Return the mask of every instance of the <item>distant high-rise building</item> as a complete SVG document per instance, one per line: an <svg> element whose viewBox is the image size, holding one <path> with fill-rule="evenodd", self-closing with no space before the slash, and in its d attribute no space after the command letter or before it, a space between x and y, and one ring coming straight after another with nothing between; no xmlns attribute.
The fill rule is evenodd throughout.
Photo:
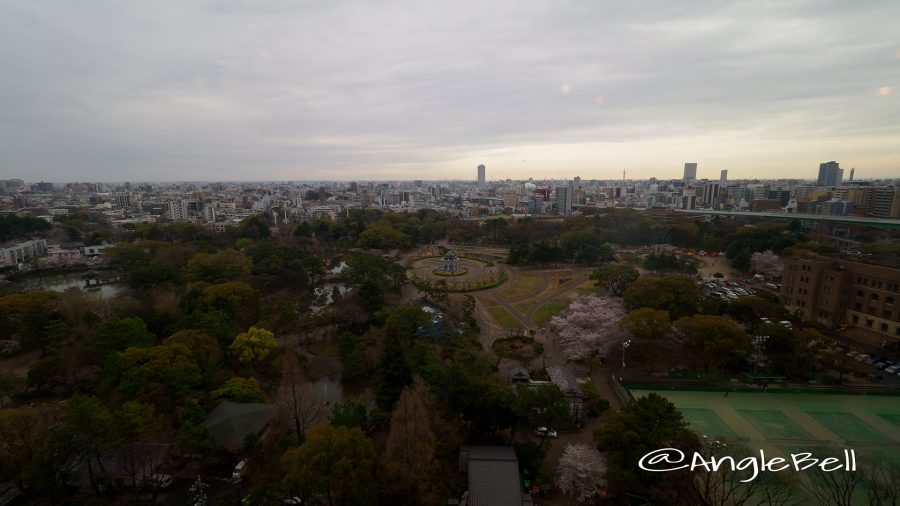
<svg viewBox="0 0 900 506"><path fill-rule="evenodd" d="M574 183L575 185L579 185L581 181L581 180L580 176L576 176L575 178L574 176Z"/></svg>
<svg viewBox="0 0 900 506"><path fill-rule="evenodd" d="M849 182L853 182L855 173L855 167L852 167L850 173L849 178Z"/></svg>
<svg viewBox="0 0 900 506"><path fill-rule="evenodd" d="M720 182L723 183L727 183L728 171L727 169L723 169L720 173Z"/></svg>
<svg viewBox="0 0 900 506"><path fill-rule="evenodd" d="M574 193L574 183L570 181L566 186L558 187L555 188L555 200L559 214L571 215Z"/></svg>
<svg viewBox="0 0 900 506"><path fill-rule="evenodd" d="M841 184L843 176L843 170L839 168L839 163L835 161L828 161L830 162L821 163L820 166L816 186L837 186Z"/></svg>
<svg viewBox="0 0 900 506"><path fill-rule="evenodd" d="M685 163L684 168L684 173L683 180L695 180L697 175L697 163Z"/></svg>
<svg viewBox="0 0 900 506"><path fill-rule="evenodd" d="M477 166L477 180L479 185L484 185L486 181L486 170L485 165L481 164Z"/></svg>

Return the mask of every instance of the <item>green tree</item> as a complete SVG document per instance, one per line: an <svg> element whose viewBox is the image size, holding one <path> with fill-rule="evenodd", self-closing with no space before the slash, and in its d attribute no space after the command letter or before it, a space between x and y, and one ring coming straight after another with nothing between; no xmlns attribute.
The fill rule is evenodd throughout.
<svg viewBox="0 0 900 506"><path fill-rule="evenodd" d="M357 296L360 305L365 311L371 315L375 314L379 310L384 306L385 302L384 292L382 285L371 280L365 280L360 286Z"/></svg>
<svg viewBox="0 0 900 506"><path fill-rule="evenodd" d="M626 309L632 310L644 307L661 310L666 310L673 319L691 315L697 312L700 299L700 293L696 283L689 278L678 275L670 275L660 278L655 278L647 276L641 276L625 290L623 299Z"/></svg>
<svg viewBox="0 0 900 506"><path fill-rule="evenodd" d="M595 269L591 274L590 278L595 281L596 286L609 290L611 294L618 297L622 296L627 286L639 278L639 274L637 270L631 267L621 264L608 264Z"/></svg>
<svg viewBox="0 0 900 506"><path fill-rule="evenodd" d="M232 281L209 286L203 290L201 301L203 308L208 311L220 311L230 317L239 327L243 328L259 320L260 312L260 293L247 283Z"/></svg>
<svg viewBox="0 0 900 506"><path fill-rule="evenodd" d="M570 411L570 403L566 400L558 387L553 384L539 385L536 389L526 385L519 385L515 392L515 403L514 408L519 419L530 428L543 426L553 428L569 422L571 418Z"/></svg>
<svg viewBox="0 0 900 506"><path fill-rule="evenodd" d="M186 397L202 382L202 374L200 368L194 360L190 349L184 345L175 343L146 348L131 348L120 354L117 363L120 374L119 390L125 395L146 397L157 405L162 406L170 404L173 396Z"/></svg>
<svg viewBox="0 0 900 506"><path fill-rule="evenodd" d="M653 393L632 402L620 411L612 414L607 423L593 433L599 451L606 452L608 461L607 480L613 492L618 495L629 493L649 497L652 504L692 504L690 471L682 470L665 473L654 473L641 470L636 464L646 453L663 448L677 448L689 455L693 449L699 449L699 442L675 406L663 397Z"/></svg>
<svg viewBox="0 0 900 506"><path fill-rule="evenodd" d="M248 378L234 377L228 380L220 387L212 392L212 396L215 398L231 400L237 402L261 402L263 397L263 393L257 380L252 377Z"/></svg>
<svg viewBox="0 0 900 506"><path fill-rule="evenodd" d="M412 373L399 337L395 334L388 334L385 338L384 348L379 359L379 379L376 389L376 401L383 410L391 410L404 388L412 384Z"/></svg>
<svg viewBox="0 0 900 506"><path fill-rule="evenodd" d="M278 346L273 333L263 328L251 327L248 331L237 335L229 348L238 355L238 359L244 363L254 364L262 361Z"/></svg>
<svg viewBox="0 0 900 506"><path fill-rule="evenodd" d="M427 314L419 306L403 305L393 309L386 319L383 331L386 336L394 336L410 347L411 347L419 336L419 329L428 324L430 321Z"/></svg>
<svg viewBox="0 0 900 506"><path fill-rule="evenodd" d="M259 240L269 238L271 234L270 228L263 218L259 216L252 216L245 219L240 223L239 232L241 236Z"/></svg>
<svg viewBox="0 0 900 506"><path fill-rule="evenodd" d="M367 410L365 405L353 400L350 400L342 403L336 403L332 408L329 418L329 423L333 426L337 427L342 426L348 428L356 428L365 430L367 426Z"/></svg>
<svg viewBox="0 0 900 506"><path fill-rule="evenodd" d="M51 429L55 423L55 413L44 407L8 407L0 410L0 454L0 476L10 480L20 492L25 492L29 489L42 492L55 486L58 467L63 465L59 462L53 463L54 451L50 449L54 445ZM60 451L58 456L64 459L68 456ZM61 446L58 450L64 450L66 446Z"/></svg>
<svg viewBox="0 0 900 506"><path fill-rule="evenodd" d="M282 489L291 497L300 497L305 505L311 497L320 496L328 506L340 506L370 503L376 482L375 474L377 457L374 444L361 430L321 425L310 430L305 443L299 447L288 451L282 459L287 472L282 482Z"/></svg>
<svg viewBox="0 0 900 506"><path fill-rule="evenodd" d="M183 345L189 349L193 359L200 367L205 377L210 378L213 372L217 370L221 364L222 354L221 348L217 339L201 331L193 329L185 329L174 333L163 341L163 345L175 344L179 344Z"/></svg>
<svg viewBox="0 0 900 506"><path fill-rule="evenodd" d="M108 357L132 347L150 347L156 343L156 337L148 330L144 321L138 317L108 319L101 324L94 333L93 339L94 349L97 355L101 359L100 364Z"/></svg>
<svg viewBox="0 0 900 506"><path fill-rule="evenodd" d="M65 439L66 444L71 445L74 454L80 457L85 461L91 483L97 493L101 492L96 476L98 471L104 475L107 473L100 456L106 451L115 448L120 442L117 432L113 415L96 397L77 395L68 400L62 411L60 433Z"/></svg>
<svg viewBox="0 0 900 506"><path fill-rule="evenodd" d="M683 342L687 351L695 358L701 361L706 371L713 367L724 370L739 370L745 363L751 347L750 337L734 322L724 317L699 314L677 320L674 325Z"/></svg>
<svg viewBox="0 0 900 506"><path fill-rule="evenodd" d="M252 267L252 260L238 252L231 250L224 250L214 253L198 253L189 260L186 267L188 278L193 281L204 281L210 283L219 283L244 280L249 277Z"/></svg>
<svg viewBox="0 0 900 506"><path fill-rule="evenodd" d="M663 337L671 331L672 325L667 311L648 308L638 308L631 312L621 319L619 323L621 327L637 338L646 340L655 341Z"/></svg>
<svg viewBox="0 0 900 506"><path fill-rule="evenodd" d="M359 246L380 249L408 249L411 245L411 238L406 234L397 230L387 221L381 221L366 228L359 236Z"/></svg>
<svg viewBox="0 0 900 506"><path fill-rule="evenodd" d="M342 380L353 382L362 379L366 373L366 363L365 359L366 343L363 337L348 333L345 333L340 336L338 345L342 366Z"/></svg>

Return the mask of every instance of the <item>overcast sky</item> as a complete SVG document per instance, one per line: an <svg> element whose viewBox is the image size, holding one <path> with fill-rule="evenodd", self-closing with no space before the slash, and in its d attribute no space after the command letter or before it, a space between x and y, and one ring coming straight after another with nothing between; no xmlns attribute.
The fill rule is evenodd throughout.
<svg viewBox="0 0 900 506"><path fill-rule="evenodd" d="M629 1L433 1L162 0L144 1L0 0L0 177L55 181L355 179L428 179L475 178L476 164L485 163L489 178L619 178L680 177L684 162L699 162L698 176L714 178L726 167L731 178L816 176L819 162L837 159L846 172L855 164L858 177L900 176L900 1Z"/></svg>

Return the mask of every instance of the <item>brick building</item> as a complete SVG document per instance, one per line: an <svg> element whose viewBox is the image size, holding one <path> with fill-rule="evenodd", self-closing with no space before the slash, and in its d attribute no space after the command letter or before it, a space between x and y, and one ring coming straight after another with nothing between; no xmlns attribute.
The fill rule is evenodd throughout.
<svg viewBox="0 0 900 506"><path fill-rule="evenodd" d="M807 320L831 326L846 326L865 330L873 343L889 347L900 347L900 306L896 305L900 297L900 269L887 266L815 256L802 258L786 256L780 298L787 309Z"/></svg>

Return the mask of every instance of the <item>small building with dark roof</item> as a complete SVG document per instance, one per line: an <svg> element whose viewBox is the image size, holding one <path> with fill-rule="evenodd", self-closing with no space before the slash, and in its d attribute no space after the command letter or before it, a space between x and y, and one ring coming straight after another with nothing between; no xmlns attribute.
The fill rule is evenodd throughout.
<svg viewBox="0 0 900 506"><path fill-rule="evenodd" d="M570 410L573 421L577 422L582 419L582 409L585 396L578 383L571 368L567 365L547 366L546 371L549 378L559 388L563 395L570 402Z"/></svg>
<svg viewBox="0 0 900 506"><path fill-rule="evenodd" d="M239 403L226 401L221 403L209 413L203 423L213 438L226 449L233 452L240 451L243 447L246 436L251 434L258 435L263 431L270 421L274 408L272 404L258 403Z"/></svg>
<svg viewBox="0 0 900 506"><path fill-rule="evenodd" d="M517 459L513 448L508 446L463 446L460 451L459 462L459 470L468 476L468 489L460 503L461 506L532 506L533 502L530 495L525 492L520 477Z"/></svg>

